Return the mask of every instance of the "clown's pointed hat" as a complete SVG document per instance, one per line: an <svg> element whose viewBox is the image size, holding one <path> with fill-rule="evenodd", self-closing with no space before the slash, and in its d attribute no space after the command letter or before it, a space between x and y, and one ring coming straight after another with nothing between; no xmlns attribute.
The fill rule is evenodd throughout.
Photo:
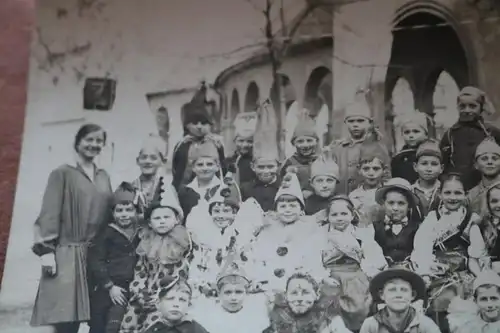
<svg viewBox="0 0 500 333"><path fill-rule="evenodd" d="M500 146L496 143L495 139L491 137L487 137L477 146L475 154L475 159L487 153L491 153L493 154L500 155Z"/></svg>
<svg viewBox="0 0 500 333"><path fill-rule="evenodd" d="M185 217L179 201L177 193L173 185L169 182L165 181L165 177L160 177L160 187L159 204L164 207L169 207L176 212L180 219L181 220Z"/></svg>
<svg viewBox="0 0 500 333"><path fill-rule="evenodd" d="M319 140L316 130L316 124L314 120L309 116L309 112L304 109L298 116L298 122L295 128L291 140L292 144L296 138L303 136L311 137L315 138Z"/></svg>
<svg viewBox="0 0 500 333"><path fill-rule="evenodd" d="M240 283L249 284L250 280L248 276L243 268L243 264L240 262L234 259L234 256L230 256L226 258L226 262L225 264L217 276L216 283L219 289L226 283Z"/></svg>
<svg viewBox="0 0 500 333"><path fill-rule="evenodd" d="M295 167L288 167L287 172L283 178L281 185L277 192L275 196L275 203L281 195L289 195L297 198L298 201L305 207L305 202L304 198L297 175L297 171Z"/></svg>
<svg viewBox="0 0 500 333"><path fill-rule="evenodd" d="M265 103L258 109L258 117L254 139L253 156L254 161L261 159L266 159L279 161L279 153L276 134L276 118L275 111L271 104L272 103Z"/></svg>
<svg viewBox="0 0 500 333"><path fill-rule="evenodd" d="M238 187L234 182L230 185L223 184L219 187L216 192L214 196L209 200L209 204L216 203L224 203L238 209L242 201L241 194Z"/></svg>

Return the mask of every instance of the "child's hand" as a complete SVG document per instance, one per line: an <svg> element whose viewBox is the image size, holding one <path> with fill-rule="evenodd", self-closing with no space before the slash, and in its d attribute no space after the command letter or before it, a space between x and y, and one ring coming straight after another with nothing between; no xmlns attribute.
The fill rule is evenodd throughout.
<svg viewBox="0 0 500 333"><path fill-rule="evenodd" d="M124 294L125 290L117 286L112 286L109 291L109 294L113 304L118 305L126 305L127 301L125 296Z"/></svg>
<svg viewBox="0 0 500 333"><path fill-rule="evenodd" d="M431 278L428 276L423 276L423 279L427 288L430 286L431 282Z"/></svg>

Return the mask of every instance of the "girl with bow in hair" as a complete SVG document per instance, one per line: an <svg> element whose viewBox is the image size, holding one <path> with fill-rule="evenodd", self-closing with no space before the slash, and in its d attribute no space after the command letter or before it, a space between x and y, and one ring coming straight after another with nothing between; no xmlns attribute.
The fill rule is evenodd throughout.
<svg viewBox="0 0 500 333"><path fill-rule="evenodd" d="M414 250L411 257L416 272L423 276L430 289L430 303L429 314L441 328L442 332L449 332L445 318L447 309L452 297L458 296L465 297L470 296L468 290L473 279L481 270L479 263L485 252L485 245L478 225L480 220L479 216L471 211L467 205L464 187L460 175L451 173L445 176L441 184L440 194L441 204L439 208L429 213L418 230L414 240Z"/></svg>

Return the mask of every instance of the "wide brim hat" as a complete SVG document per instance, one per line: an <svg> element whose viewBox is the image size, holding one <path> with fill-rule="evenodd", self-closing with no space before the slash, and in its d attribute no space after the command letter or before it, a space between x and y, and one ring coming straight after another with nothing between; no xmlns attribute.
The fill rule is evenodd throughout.
<svg viewBox="0 0 500 333"><path fill-rule="evenodd" d="M420 275L417 274L412 271L406 269L396 268L390 268L383 271L374 276L370 282L369 290L371 294L374 301L379 302L384 302L380 297L380 292L384 287L387 282L394 279L399 279L409 282L416 295L414 300L423 300L425 305L427 302L427 290L425 282Z"/></svg>
<svg viewBox="0 0 500 333"><path fill-rule="evenodd" d="M388 192L392 190L397 189L404 192L407 199L413 201L410 203L417 207L419 202L419 198L416 195L412 190L411 184L405 179L401 178L392 178L386 182L383 186L377 189L375 195L375 199L378 204L383 205L384 203L385 197Z"/></svg>

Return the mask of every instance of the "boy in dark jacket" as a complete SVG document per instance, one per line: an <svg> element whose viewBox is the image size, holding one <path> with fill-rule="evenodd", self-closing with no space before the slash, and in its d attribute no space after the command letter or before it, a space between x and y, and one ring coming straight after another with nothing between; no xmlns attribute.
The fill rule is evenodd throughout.
<svg viewBox="0 0 500 333"><path fill-rule="evenodd" d="M114 193L113 221L101 232L96 235L89 248L88 257L88 267L92 277L91 298L91 308L90 333L118 333L128 302L128 287L134 276L134 269L137 260L136 249L139 241L137 234L138 209L134 203L136 194L132 184L122 183Z"/></svg>
<svg viewBox="0 0 500 333"><path fill-rule="evenodd" d="M153 321L144 332L145 333L208 333L206 329L188 315L188 311L191 305L192 290L189 284L182 278L179 277L172 281L162 281L163 285L159 292L157 308L158 310L158 317L152 317Z"/></svg>
<svg viewBox="0 0 500 333"><path fill-rule="evenodd" d="M391 171L392 177L396 177L406 179L412 184L418 180L418 175L414 168L414 164L416 161L416 153L420 144L428 138L428 132L427 119L426 115L418 111L416 111L405 118L401 126L401 131L404 142L404 145L401 151L396 154L392 159L391 164Z"/></svg>

